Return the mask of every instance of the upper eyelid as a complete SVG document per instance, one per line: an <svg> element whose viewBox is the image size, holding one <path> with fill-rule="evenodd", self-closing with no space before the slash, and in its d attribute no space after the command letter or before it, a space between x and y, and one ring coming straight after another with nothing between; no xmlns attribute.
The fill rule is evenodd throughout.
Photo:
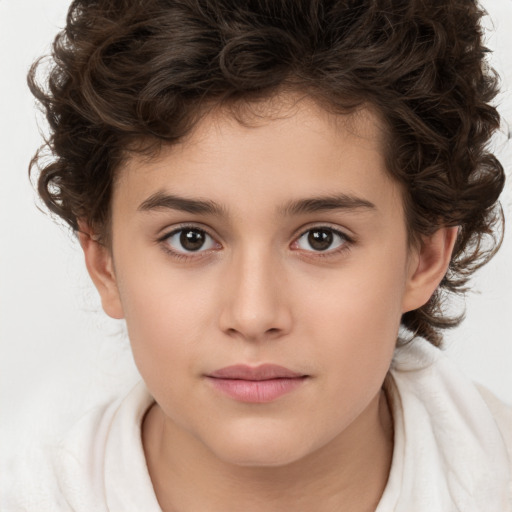
<svg viewBox="0 0 512 512"><path fill-rule="evenodd" d="M199 231L202 231L215 240L218 241L216 236L212 234L210 230L206 227L200 224L190 223L181 223L183 224L178 224L172 227L165 228L161 230L162 235L159 235L158 240L162 241L179 232L188 229L195 229Z"/></svg>
<svg viewBox="0 0 512 512"><path fill-rule="evenodd" d="M355 236L350 233L347 233L348 230L337 226L336 227L328 223L317 223L319 224L305 226L300 229L294 237L293 241L297 240L305 234L312 230L317 229L327 229L332 231L344 237L348 240L353 241Z"/></svg>

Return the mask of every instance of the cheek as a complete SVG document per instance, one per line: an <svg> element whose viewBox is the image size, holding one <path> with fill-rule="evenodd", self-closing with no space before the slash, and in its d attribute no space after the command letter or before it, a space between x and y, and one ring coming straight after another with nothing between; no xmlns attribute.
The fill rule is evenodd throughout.
<svg viewBox="0 0 512 512"><path fill-rule="evenodd" d="M390 327L394 330L400 321L402 300L405 287L405 259L398 253L395 258L380 258L370 253L370 257L360 258L354 257L346 266L340 265L339 269L330 270L323 275L313 277L314 283L307 287L308 300L303 302L303 314L317 320L316 326L328 326L341 332L355 332L370 333L384 328L387 333Z"/></svg>
<svg viewBox="0 0 512 512"><path fill-rule="evenodd" d="M194 362L204 339L207 326L211 320L209 292L211 284L202 280L192 282L183 273L171 272L162 267L157 272L155 267L136 270L124 265L125 273L119 276L119 289L134 358L141 374L151 389L151 382L169 383L171 375L179 375L195 371ZM175 379L172 386L179 385L179 379Z"/></svg>
<svg viewBox="0 0 512 512"><path fill-rule="evenodd" d="M344 381L344 389L355 389L366 382L371 387L380 386L389 366L395 346L401 317L401 308L404 285L404 266L395 263L391 260L383 261L373 260L372 265L362 260L345 272L343 269L321 283L303 311L304 326L307 330L305 338L318 340L314 346L316 359L323 362L327 375L333 375L335 379Z"/></svg>

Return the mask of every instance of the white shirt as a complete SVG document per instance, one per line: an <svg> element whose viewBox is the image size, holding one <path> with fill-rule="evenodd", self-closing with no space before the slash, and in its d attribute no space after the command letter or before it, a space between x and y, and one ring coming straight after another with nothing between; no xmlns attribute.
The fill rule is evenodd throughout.
<svg viewBox="0 0 512 512"><path fill-rule="evenodd" d="M479 390L460 373L443 353L425 341L419 339L407 346L397 349L385 386L394 421L394 449L391 470L387 485L376 512L512 512L512 408L505 405L484 390ZM81 420L52 454L25 464L25 474L15 478L16 485L0 509L5 512L161 512L149 477L141 440L141 421L153 400L141 381L125 398L98 409Z"/></svg>

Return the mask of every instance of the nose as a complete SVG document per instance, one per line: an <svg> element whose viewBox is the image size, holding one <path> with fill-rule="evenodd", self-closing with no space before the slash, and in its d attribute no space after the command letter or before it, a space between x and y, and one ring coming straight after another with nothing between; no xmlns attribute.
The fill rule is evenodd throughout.
<svg viewBox="0 0 512 512"><path fill-rule="evenodd" d="M234 255L226 272L222 294L222 309L219 320L221 330L232 337L255 342L278 338L290 332L292 324L292 316L290 308L290 298L287 294L286 276L279 258L271 255L268 247L254 248L238 255Z"/></svg>

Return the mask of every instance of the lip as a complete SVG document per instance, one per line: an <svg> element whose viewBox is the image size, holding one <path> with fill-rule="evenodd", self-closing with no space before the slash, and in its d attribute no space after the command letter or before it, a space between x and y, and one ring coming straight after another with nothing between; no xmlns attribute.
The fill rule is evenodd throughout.
<svg viewBox="0 0 512 512"><path fill-rule="evenodd" d="M249 403L267 403L275 400L293 391L302 385L309 376L304 374L295 372L285 367L272 364L265 364L254 367L247 365L234 365L223 368L206 375L207 379L215 389L238 401Z"/></svg>
<svg viewBox="0 0 512 512"><path fill-rule="evenodd" d="M247 365L236 365L230 366L220 369L208 374L208 377L224 379L235 379L257 381L284 378L294 378L303 377L306 375L295 372L285 367L272 364L263 364L255 367Z"/></svg>

